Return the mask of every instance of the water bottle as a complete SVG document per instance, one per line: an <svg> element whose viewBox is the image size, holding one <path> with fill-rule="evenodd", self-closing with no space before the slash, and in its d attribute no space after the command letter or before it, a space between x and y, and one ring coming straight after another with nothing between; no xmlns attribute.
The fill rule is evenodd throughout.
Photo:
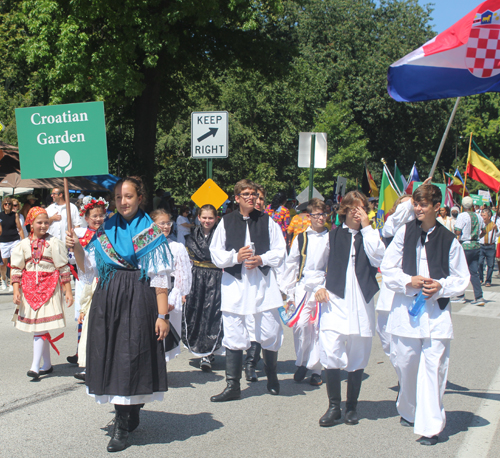
<svg viewBox="0 0 500 458"><path fill-rule="evenodd" d="M408 311L411 318L416 319L421 313L425 307L426 301L425 297L427 297L423 295L423 290L421 290L418 294L413 300L412 304Z"/></svg>

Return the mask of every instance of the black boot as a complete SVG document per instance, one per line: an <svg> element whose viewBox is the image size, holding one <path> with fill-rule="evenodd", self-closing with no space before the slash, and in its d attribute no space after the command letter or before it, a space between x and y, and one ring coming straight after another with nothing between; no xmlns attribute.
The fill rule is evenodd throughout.
<svg viewBox="0 0 500 458"><path fill-rule="evenodd" d="M353 425L358 424L359 420L357 414L356 409L361 386L364 369L360 369L353 372L349 372L348 375L347 393L346 406L345 423L349 425Z"/></svg>
<svg viewBox="0 0 500 458"><path fill-rule="evenodd" d="M320 426L327 427L335 425L336 421L340 420L341 416L340 404L341 400L341 382L340 377L341 373L340 369L326 369L325 372L326 377L327 393L329 401L329 407L325 414L320 418L319 422Z"/></svg>
<svg viewBox="0 0 500 458"><path fill-rule="evenodd" d="M136 405L132 405L130 410L128 426L128 431L131 432L133 431L139 426L140 422L140 409L145 406L143 405L145 404L140 404Z"/></svg>
<svg viewBox="0 0 500 458"><path fill-rule="evenodd" d="M261 358L260 355L261 347L260 343L252 341L250 347L247 351L244 368L245 372L245 376L246 380L254 382L258 381L257 375L255 369L258 362Z"/></svg>
<svg viewBox="0 0 500 458"><path fill-rule="evenodd" d="M263 350L262 353L263 353L264 367L267 378L267 388L269 392L273 395L278 395L280 390L280 386L277 375L277 366L278 352L271 351L267 350Z"/></svg>
<svg viewBox="0 0 500 458"><path fill-rule="evenodd" d="M114 452L121 451L125 449L127 444L126 444L128 437L128 425L131 406L115 405L115 422L112 437L107 447L107 452Z"/></svg>
<svg viewBox="0 0 500 458"><path fill-rule="evenodd" d="M226 376L227 386L221 394L211 397L211 402L222 402L239 399L241 394L240 383L242 372L243 350L234 350L226 349Z"/></svg>

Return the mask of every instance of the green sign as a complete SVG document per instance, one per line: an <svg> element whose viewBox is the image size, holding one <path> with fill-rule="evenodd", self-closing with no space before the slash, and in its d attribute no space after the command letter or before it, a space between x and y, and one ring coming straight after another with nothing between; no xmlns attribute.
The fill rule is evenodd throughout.
<svg viewBox="0 0 500 458"><path fill-rule="evenodd" d="M90 102L84 103L21 108L15 109L18 138L21 173L21 178L30 179L108 174L108 165L104 106L103 102Z"/></svg>
<svg viewBox="0 0 500 458"><path fill-rule="evenodd" d="M475 205L479 205L477 206L486 205L484 204L489 205L490 202L488 198L483 196L479 195L470 194L471 199L472 198L474 206Z"/></svg>
<svg viewBox="0 0 500 458"><path fill-rule="evenodd" d="M442 201L441 206L444 207L445 205L446 189L446 185L442 183L431 183L433 182L430 183L440 188L442 195ZM424 183L422 182L414 182L413 185L413 192L420 186Z"/></svg>

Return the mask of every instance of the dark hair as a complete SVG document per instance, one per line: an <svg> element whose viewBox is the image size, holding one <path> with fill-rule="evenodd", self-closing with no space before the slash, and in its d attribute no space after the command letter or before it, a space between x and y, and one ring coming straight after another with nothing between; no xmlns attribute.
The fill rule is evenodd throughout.
<svg viewBox="0 0 500 458"><path fill-rule="evenodd" d="M179 211L179 215L183 216L181 215L187 211L188 212L190 212L190 210L188 206L187 205L183 205L183 207L182 205Z"/></svg>
<svg viewBox="0 0 500 458"><path fill-rule="evenodd" d="M274 210L278 209L280 205L284 204L286 202L287 198L285 192L281 191L280 190L273 198L271 204L271 209Z"/></svg>
<svg viewBox="0 0 500 458"><path fill-rule="evenodd" d="M240 194L242 190L249 188L254 190L256 191L257 189L256 184L250 180L244 179L236 183L234 187L234 195L236 196Z"/></svg>
<svg viewBox="0 0 500 458"><path fill-rule="evenodd" d="M254 183L257 191L262 193L265 198L266 196L266 192L263 186L259 185L261 184Z"/></svg>
<svg viewBox="0 0 500 458"><path fill-rule="evenodd" d="M116 189L122 185L126 182L131 183L134 187L138 196L142 196L142 201L140 205L140 209L144 209L147 199L147 195L145 187L143 182L141 178L137 176L130 176L121 179L117 182L113 190L113 193L116 197Z"/></svg>
<svg viewBox="0 0 500 458"><path fill-rule="evenodd" d="M318 198L312 198L308 203L307 207L307 211L310 215L312 213L314 209L318 209L325 214L326 210L326 205L323 201Z"/></svg>
<svg viewBox="0 0 500 458"><path fill-rule="evenodd" d="M449 206L445 206L441 208L444 208L446 212L446 216L451 216L450 206L449 208Z"/></svg>
<svg viewBox="0 0 500 458"><path fill-rule="evenodd" d="M158 217L162 215L169 216L170 221L172 218L172 217L171 213L166 210L162 208L158 208L160 209L155 210L150 213L150 217L155 221Z"/></svg>
<svg viewBox="0 0 500 458"><path fill-rule="evenodd" d="M204 204L198 211L198 216L201 216L201 213L204 211L210 211L212 212L214 217L217 218L217 210L213 205L209 204Z"/></svg>
<svg viewBox="0 0 500 458"><path fill-rule="evenodd" d="M422 185L417 188L413 193L413 200L416 202L421 202L423 199L430 203L432 202L432 207L439 203L440 204L442 200L442 194L440 189L435 185L430 184L428 185Z"/></svg>
<svg viewBox="0 0 500 458"><path fill-rule="evenodd" d="M349 191L344 197L341 202L340 207L337 213L339 217L340 222L344 222L347 214L348 210L355 207L362 206L368 214L368 200L366 196L362 193L358 191Z"/></svg>

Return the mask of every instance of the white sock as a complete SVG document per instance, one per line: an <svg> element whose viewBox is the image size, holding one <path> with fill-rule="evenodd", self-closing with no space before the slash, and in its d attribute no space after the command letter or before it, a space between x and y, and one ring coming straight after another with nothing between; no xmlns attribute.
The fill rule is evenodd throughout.
<svg viewBox="0 0 500 458"><path fill-rule="evenodd" d="M43 357L43 365L40 369L45 371L50 369L51 367L50 346L50 344L48 340L44 340L42 357Z"/></svg>
<svg viewBox="0 0 500 458"><path fill-rule="evenodd" d="M45 333L35 333L34 337L33 346L33 360L32 365L30 370L35 371L33 372L39 373L43 350L44 344L44 340L39 336Z"/></svg>

